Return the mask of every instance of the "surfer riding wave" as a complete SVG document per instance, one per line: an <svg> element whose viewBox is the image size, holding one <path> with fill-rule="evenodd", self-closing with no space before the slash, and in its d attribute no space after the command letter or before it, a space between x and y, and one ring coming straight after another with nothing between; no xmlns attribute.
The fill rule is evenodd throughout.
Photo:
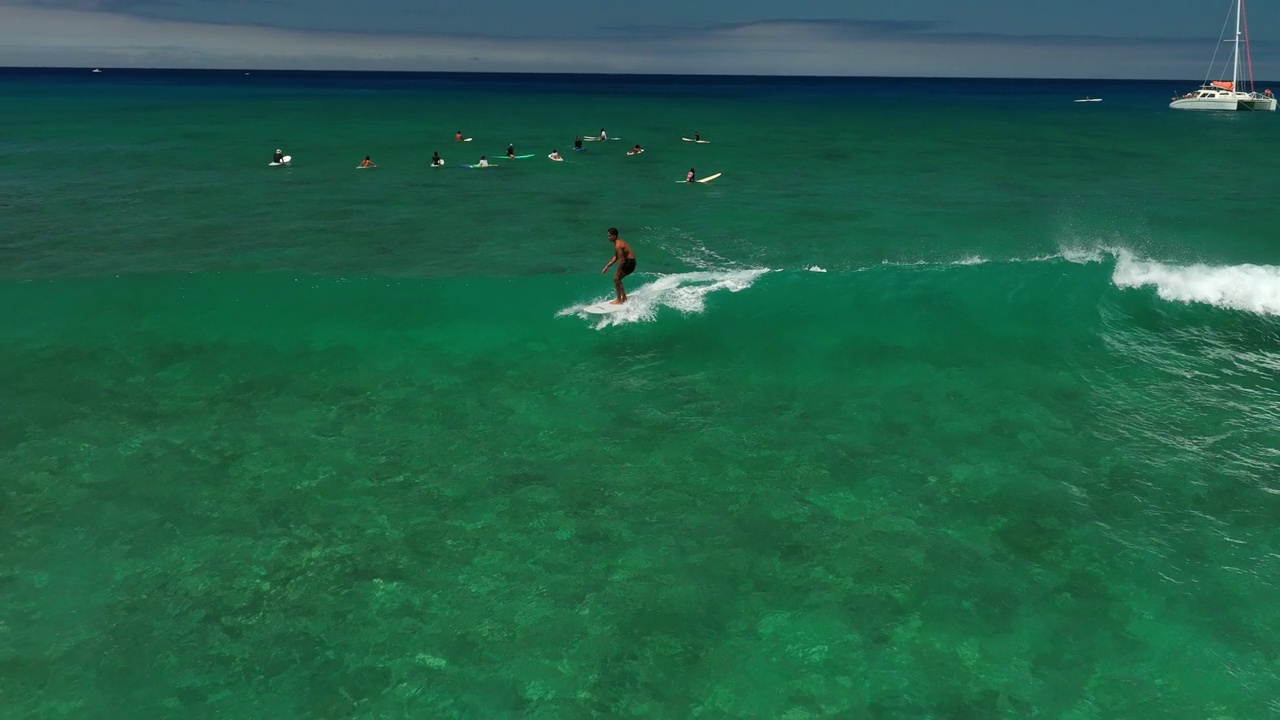
<svg viewBox="0 0 1280 720"><path fill-rule="evenodd" d="M619 231L614 226L607 230L607 238L613 243L615 252L614 256L602 270L602 274L606 273L610 267L619 262L619 264L614 276L614 282L617 298L610 304L622 304L626 302L627 297L623 283L623 278L634 272L636 268L636 258L634 252L627 242L619 237Z"/></svg>

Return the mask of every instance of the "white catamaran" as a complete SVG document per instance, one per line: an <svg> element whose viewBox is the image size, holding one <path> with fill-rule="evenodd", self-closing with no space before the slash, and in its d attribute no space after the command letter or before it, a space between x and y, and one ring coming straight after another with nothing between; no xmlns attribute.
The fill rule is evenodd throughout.
<svg viewBox="0 0 1280 720"><path fill-rule="evenodd" d="M1257 111L1276 111L1276 99L1269 88L1262 93L1254 91L1248 36L1243 0L1234 0L1235 28L1235 38L1225 41L1232 44L1230 64L1230 81L1226 80L1226 67L1222 69L1221 79L1213 81L1206 80L1198 90L1173 99L1169 107L1182 110ZM1240 48L1243 41L1244 57L1248 80L1248 91L1241 89L1241 63ZM1217 55L1216 50L1208 74L1212 74ZM1227 26L1224 22L1224 34Z"/></svg>

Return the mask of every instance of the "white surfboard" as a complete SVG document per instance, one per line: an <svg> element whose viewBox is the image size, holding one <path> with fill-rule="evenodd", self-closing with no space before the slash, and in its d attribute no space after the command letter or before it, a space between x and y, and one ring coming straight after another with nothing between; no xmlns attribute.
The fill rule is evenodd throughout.
<svg viewBox="0 0 1280 720"><path fill-rule="evenodd" d="M639 150L631 150L626 153L628 156L640 154L644 152L644 148Z"/></svg>
<svg viewBox="0 0 1280 720"><path fill-rule="evenodd" d="M712 141L706 140L683 137L682 136L681 140L688 142L692 142L700 144L708 144Z"/></svg>
<svg viewBox="0 0 1280 720"><path fill-rule="evenodd" d="M715 173L715 174L705 177L696 181L699 183L706 183L714 180L720 177L723 173Z"/></svg>
<svg viewBox="0 0 1280 720"><path fill-rule="evenodd" d="M1083 99L1077 99L1073 101L1077 103L1096 102L1100 102L1103 100L1100 98L1095 98L1087 97Z"/></svg>
<svg viewBox="0 0 1280 720"><path fill-rule="evenodd" d="M474 139L469 137L461 140L461 142L470 142Z"/></svg>
<svg viewBox="0 0 1280 720"><path fill-rule="evenodd" d="M291 161L291 155L284 155L281 162L269 162L269 167L276 167L289 164Z"/></svg>
<svg viewBox="0 0 1280 720"><path fill-rule="evenodd" d="M356 169L375 169L378 167L375 165L372 165L368 166L357 166Z"/></svg>
<svg viewBox="0 0 1280 720"><path fill-rule="evenodd" d="M563 157L559 157L548 154L548 158L554 161L561 162L563 161Z"/></svg>
<svg viewBox="0 0 1280 720"><path fill-rule="evenodd" d="M584 307L582 311L592 314L608 314L616 312L624 308L627 304L615 304L610 300L604 300Z"/></svg>

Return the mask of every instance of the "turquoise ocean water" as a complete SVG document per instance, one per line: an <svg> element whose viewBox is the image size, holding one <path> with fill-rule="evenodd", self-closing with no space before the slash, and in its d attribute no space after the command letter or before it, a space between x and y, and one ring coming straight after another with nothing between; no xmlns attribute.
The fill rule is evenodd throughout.
<svg viewBox="0 0 1280 720"><path fill-rule="evenodd" d="M1272 171L1280 117L1168 111L1177 83L164 73L10 72L0 75L4 163L0 184L0 697L10 717L251 718L1255 718L1280 716L1280 214ZM639 256L627 310L601 319L580 309L609 295L607 227L617 226ZM571 152L573 137L603 128L622 139ZM266 167L277 146L294 158L289 168ZM509 142L534 159L500 160ZM714 183L680 184L690 167ZM485 154L496 169L463 169ZM368 154L379 169L353 169Z"/></svg>

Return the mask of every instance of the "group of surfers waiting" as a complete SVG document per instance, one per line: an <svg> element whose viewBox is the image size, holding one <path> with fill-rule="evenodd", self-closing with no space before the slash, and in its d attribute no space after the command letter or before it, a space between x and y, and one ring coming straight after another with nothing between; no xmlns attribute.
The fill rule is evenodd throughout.
<svg viewBox="0 0 1280 720"><path fill-rule="evenodd" d="M434 151L429 165L435 167L444 166L444 161L439 155L438 151ZM273 155L272 163L281 164L285 162L285 154L278 148ZM358 168L377 168L376 163L375 164L368 155L359 163ZM625 153L629 156L644 153L644 148L638 143ZM583 136L576 136L574 143L574 151L583 151ZM517 159L514 144L509 144L505 155L510 159ZM563 161L563 158L555 148L548 156L552 161ZM482 155L475 167L490 167L487 157ZM690 167L685 180L691 183L695 181L695 170ZM609 139L603 127L598 137L591 140L605 141ZM455 136L455 142L462 142L468 140L463 138L461 131L456 131ZM695 131L694 136L695 141L700 140L700 133Z"/></svg>

